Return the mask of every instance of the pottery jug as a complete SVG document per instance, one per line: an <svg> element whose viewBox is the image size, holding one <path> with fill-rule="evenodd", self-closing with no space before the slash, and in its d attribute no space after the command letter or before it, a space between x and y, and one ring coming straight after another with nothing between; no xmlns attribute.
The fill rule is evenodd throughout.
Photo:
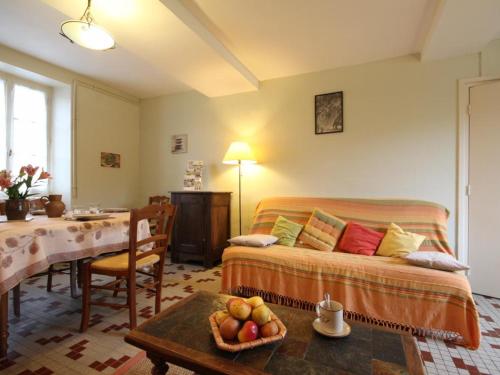
<svg viewBox="0 0 500 375"><path fill-rule="evenodd" d="M65 205L62 201L62 195L58 195L52 194L54 195L45 196L41 198L41 199L45 206L45 210L48 217L50 218L54 218L61 217L65 209Z"/></svg>

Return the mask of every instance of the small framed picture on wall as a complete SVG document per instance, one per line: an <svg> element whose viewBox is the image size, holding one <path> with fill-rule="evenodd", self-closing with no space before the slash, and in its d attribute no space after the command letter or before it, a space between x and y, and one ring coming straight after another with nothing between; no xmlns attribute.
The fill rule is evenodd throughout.
<svg viewBox="0 0 500 375"><path fill-rule="evenodd" d="M175 154L182 153L186 153L187 151L187 134L182 134L180 135L173 135L171 138L171 153Z"/></svg>
<svg viewBox="0 0 500 375"><path fill-rule="evenodd" d="M343 132L344 127L343 118L343 91L328 93L315 96L315 134L319 134L338 133Z"/></svg>
<svg viewBox="0 0 500 375"><path fill-rule="evenodd" d="M119 154L107 152L101 152L101 164L100 162L101 167L120 168L121 166L121 155Z"/></svg>

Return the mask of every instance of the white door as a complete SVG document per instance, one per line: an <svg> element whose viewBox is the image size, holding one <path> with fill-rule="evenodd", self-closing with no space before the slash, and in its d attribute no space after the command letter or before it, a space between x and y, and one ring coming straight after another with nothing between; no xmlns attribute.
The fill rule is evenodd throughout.
<svg viewBox="0 0 500 375"><path fill-rule="evenodd" d="M500 298L500 81L493 82L471 87L470 92L470 107L469 174L470 193L469 200L469 244L470 280L473 292Z"/></svg>

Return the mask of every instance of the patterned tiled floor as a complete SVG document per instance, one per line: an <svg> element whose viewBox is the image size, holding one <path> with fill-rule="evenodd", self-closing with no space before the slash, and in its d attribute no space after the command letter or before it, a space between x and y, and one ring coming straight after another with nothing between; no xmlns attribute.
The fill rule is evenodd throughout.
<svg viewBox="0 0 500 375"><path fill-rule="evenodd" d="M80 299L71 299L68 287L69 275L55 275L52 293L45 292L46 277L34 278L24 281L22 287L21 319L16 319L12 313L12 305L9 306L10 322L9 353L7 359L0 360L0 373L5 374L39 375L58 374L111 374L125 362L140 351L125 343L123 338L128 329L128 310L116 310L92 305L90 329L84 334L79 333L81 305ZM162 310L200 289L218 292L220 285L220 268L206 269L200 266L181 264L170 264L168 258L164 275L162 299ZM138 324L153 315L154 305L154 294L142 293L137 296Z"/></svg>
<svg viewBox="0 0 500 375"><path fill-rule="evenodd" d="M500 375L500 300L492 298L475 295L474 298L479 311L482 336L481 347L476 351L472 351L442 341L425 338L418 338L419 348L427 370L427 374L469 374L474 375L485 374Z"/></svg>
<svg viewBox="0 0 500 375"><path fill-rule="evenodd" d="M78 330L80 319L80 300L69 297L68 275L55 275L53 293L47 293L45 289L46 277L35 278L25 281L22 286L22 314L20 320L10 314L10 352L7 359L0 360L0 373L5 374L39 375L58 374L111 374L127 360L137 354L138 350L124 342L123 338L128 328L128 312L93 306L91 314L91 326L85 334L80 334ZM428 374L500 374L500 300L475 295L481 317L482 343L480 350L472 351L440 341L427 338L419 338L419 346ZM221 274L220 267L205 269L201 266L182 264L172 264L167 262L165 270L162 308L166 308L199 289L215 291L219 291ZM143 293L138 296L138 323L153 315L153 299L151 294Z"/></svg>

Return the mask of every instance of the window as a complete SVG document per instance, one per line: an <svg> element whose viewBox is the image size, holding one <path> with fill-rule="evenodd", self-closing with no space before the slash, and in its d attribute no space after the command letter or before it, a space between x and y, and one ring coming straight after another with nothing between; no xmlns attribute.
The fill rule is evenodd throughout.
<svg viewBox="0 0 500 375"><path fill-rule="evenodd" d="M48 108L49 90L11 76L0 77L0 169L7 169L12 171L15 176L23 165L31 164L47 170L48 162ZM39 189L33 192L42 193L46 192L47 187L44 183Z"/></svg>
<svg viewBox="0 0 500 375"><path fill-rule="evenodd" d="M12 114L12 118L10 130L10 168L14 171L19 170L23 165L30 164L47 169L47 111L46 94L42 91L36 90L20 85L14 85Z"/></svg>

